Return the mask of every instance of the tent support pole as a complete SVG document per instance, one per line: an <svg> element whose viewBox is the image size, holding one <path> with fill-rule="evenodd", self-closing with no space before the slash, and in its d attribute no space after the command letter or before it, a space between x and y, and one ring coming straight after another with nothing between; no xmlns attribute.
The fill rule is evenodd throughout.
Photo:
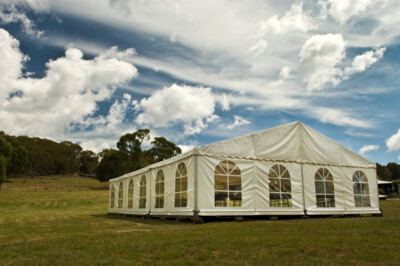
<svg viewBox="0 0 400 266"><path fill-rule="evenodd" d="M194 157L194 212L193 210L194 214L193 213L194 218L199 218L198 212L199 214L198 205L198 154L195 154Z"/></svg>
<svg viewBox="0 0 400 266"><path fill-rule="evenodd" d="M304 215L307 215L307 211L305 201L305 192L304 177L303 164L304 164L302 161L301 166L301 171L302 187L302 191L303 203L303 207Z"/></svg>

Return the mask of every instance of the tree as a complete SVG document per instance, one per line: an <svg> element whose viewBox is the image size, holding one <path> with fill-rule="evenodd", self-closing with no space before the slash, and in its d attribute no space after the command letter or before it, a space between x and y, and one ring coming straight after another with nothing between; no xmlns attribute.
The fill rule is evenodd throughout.
<svg viewBox="0 0 400 266"><path fill-rule="evenodd" d="M378 163L377 164L377 175L379 178L379 179L388 181L391 180L392 180L392 174L389 169L385 166L383 166Z"/></svg>
<svg viewBox="0 0 400 266"><path fill-rule="evenodd" d="M106 153L105 153L96 170L96 177L99 181L104 182L108 180L122 175L130 171L132 167L132 163L129 157L128 153L117 150L110 150Z"/></svg>
<svg viewBox="0 0 400 266"><path fill-rule="evenodd" d="M148 129L139 129L139 130L133 133L128 133L120 137L120 139L117 143L117 146L120 151L124 152L128 152L130 156L133 161L138 159L140 154L142 151L141 146L143 142L143 141L151 139L150 138L150 130Z"/></svg>
<svg viewBox="0 0 400 266"><path fill-rule="evenodd" d="M392 180L399 179L400 179L400 165L396 163L392 162L391 162L389 163L388 163L386 167L388 168L391 173Z"/></svg>
<svg viewBox="0 0 400 266"><path fill-rule="evenodd" d="M80 159L80 174L89 175L93 175L95 172L95 170L99 163L99 157L93 152L88 150L86 151L82 151L80 154L79 161Z"/></svg>
<svg viewBox="0 0 400 266"><path fill-rule="evenodd" d="M173 143L167 140L166 138L162 137L156 137L153 139L155 140L150 143L154 145L153 146L149 151L150 153L153 157L156 162L159 162L177 155L181 153L181 149Z"/></svg>

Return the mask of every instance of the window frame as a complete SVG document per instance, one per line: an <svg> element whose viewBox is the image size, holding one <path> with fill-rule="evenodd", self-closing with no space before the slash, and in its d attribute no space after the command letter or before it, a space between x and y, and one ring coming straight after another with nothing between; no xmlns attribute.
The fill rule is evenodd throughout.
<svg viewBox="0 0 400 266"><path fill-rule="evenodd" d="M164 202L165 184L165 178L164 173L162 169L159 169L156 175L155 184L155 208L164 208Z"/></svg>
<svg viewBox="0 0 400 266"><path fill-rule="evenodd" d="M268 175L269 200L269 206L273 208L289 208L293 207L292 199L291 180L291 176L289 171L284 165L280 164L273 164L270 168ZM284 188L284 192L282 188Z"/></svg>
<svg viewBox="0 0 400 266"><path fill-rule="evenodd" d="M121 209L123 208L124 198L124 193L123 189L124 189L123 181L121 181L119 185L118 196L118 206L117 208Z"/></svg>
<svg viewBox="0 0 400 266"><path fill-rule="evenodd" d="M111 209L115 208L115 186L113 183L111 186L110 204L110 209Z"/></svg>
<svg viewBox="0 0 400 266"><path fill-rule="evenodd" d="M243 203L242 192L242 183L241 172L240 168L237 164L232 161L228 160L224 160L219 162L215 168L214 173L214 206L217 207L228 208L226 207L237 208L242 207ZM221 181L225 178L226 180L226 186L221 187ZM237 184L233 186L231 184L231 180L233 184L233 179L236 179ZM222 200L219 198L223 198Z"/></svg>
<svg viewBox="0 0 400 266"><path fill-rule="evenodd" d="M186 165L184 162L180 162L182 163L179 163L176 169L175 180L175 201L174 205L176 209L177 208L187 207L188 193L187 194L188 188L188 175ZM186 184L186 189L184 189L184 184Z"/></svg>
<svg viewBox="0 0 400 266"><path fill-rule="evenodd" d="M371 202L369 190L369 185L367 176L363 171L359 170L355 171L352 177L353 181L353 187L354 201L355 207L365 208L366 207L371 207ZM356 190L358 189L360 193L355 193L357 192ZM361 200L357 200L357 198L359 199Z"/></svg>
<svg viewBox="0 0 400 266"><path fill-rule="evenodd" d="M134 183L133 178L129 180L128 189L128 195L127 199L128 201L127 208L129 209L133 209L134 197Z"/></svg>
<svg viewBox="0 0 400 266"><path fill-rule="evenodd" d="M139 209L144 209L146 208L147 190L147 185L146 176L144 175L143 174L140 180L139 187Z"/></svg>
<svg viewBox="0 0 400 266"><path fill-rule="evenodd" d="M315 180L316 206L322 208L332 208L336 207L334 181L333 177L331 173L327 168L321 167L315 173L314 182ZM318 185L316 184L321 184L323 185L319 188L323 187L323 192L318 192ZM323 198L323 201L320 200ZM328 199L333 199L334 200L330 200ZM321 171L322 169L322 173L321 175Z"/></svg>

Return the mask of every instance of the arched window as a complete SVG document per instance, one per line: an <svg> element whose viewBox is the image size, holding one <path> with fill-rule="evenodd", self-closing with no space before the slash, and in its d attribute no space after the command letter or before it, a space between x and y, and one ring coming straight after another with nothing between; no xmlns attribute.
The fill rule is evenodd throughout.
<svg viewBox="0 0 400 266"><path fill-rule="evenodd" d="M325 168L319 168L315 174L315 179L316 199L316 203L317 207L335 207L334 184L332 174Z"/></svg>
<svg viewBox="0 0 400 266"><path fill-rule="evenodd" d="M112 183L111 188L111 195L110 204L110 208L114 208L115 204L115 187Z"/></svg>
<svg viewBox="0 0 400 266"><path fill-rule="evenodd" d="M146 208L146 178L144 174L141 178L140 185L139 203L139 208Z"/></svg>
<svg viewBox="0 0 400 266"><path fill-rule="evenodd" d="M164 202L164 174L162 170L160 170L157 172L155 184L156 197L156 201L155 208L163 208Z"/></svg>
<svg viewBox="0 0 400 266"><path fill-rule="evenodd" d="M187 171L186 167L184 163L180 163L177 168L176 170L175 189L175 207L186 207L187 205L187 192L188 182Z"/></svg>
<svg viewBox="0 0 400 266"><path fill-rule="evenodd" d="M216 166L214 174L215 186L215 207L241 207L242 203L242 196L241 189L242 191L241 182L241 172L238 166L234 162L225 160L227 161L222 161Z"/></svg>
<svg viewBox="0 0 400 266"><path fill-rule="evenodd" d="M355 207L370 207L370 197L369 192L368 181L367 177L364 172L360 171L356 171L353 175L353 187L354 193Z"/></svg>
<svg viewBox="0 0 400 266"><path fill-rule="evenodd" d="M118 208L123 208L123 182L120 182L118 197Z"/></svg>
<svg viewBox="0 0 400 266"><path fill-rule="evenodd" d="M134 186L133 179L130 179L128 187L128 207L129 209L133 208L134 191Z"/></svg>
<svg viewBox="0 0 400 266"><path fill-rule="evenodd" d="M270 207L292 207L291 188L291 184L290 175L288 171L284 166L279 164L275 165L270 168L269 175L269 183Z"/></svg>

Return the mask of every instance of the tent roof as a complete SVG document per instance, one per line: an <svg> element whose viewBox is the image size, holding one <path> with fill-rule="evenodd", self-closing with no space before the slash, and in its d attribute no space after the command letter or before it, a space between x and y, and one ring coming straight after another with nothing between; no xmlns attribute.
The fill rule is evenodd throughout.
<svg viewBox="0 0 400 266"><path fill-rule="evenodd" d="M115 181L123 177L137 175L146 171L151 168L155 168L181 160L194 154L213 156L219 156L231 158L242 158L264 160L329 165L369 168L376 168L376 164L370 161L317 131L298 121L276 127L233 138L195 148L190 151L131 173L109 180Z"/></svg>
<svg viewBox="0 0 400 266"><path fill-rule="evenodd" d="M198 154L223 156L241 158L251 158L265 160L281 161L328 165L349 166L375 168L375 163L371 162L365 158L315 130L298 121L238 137L203 146L197 148Z"/></svg>

